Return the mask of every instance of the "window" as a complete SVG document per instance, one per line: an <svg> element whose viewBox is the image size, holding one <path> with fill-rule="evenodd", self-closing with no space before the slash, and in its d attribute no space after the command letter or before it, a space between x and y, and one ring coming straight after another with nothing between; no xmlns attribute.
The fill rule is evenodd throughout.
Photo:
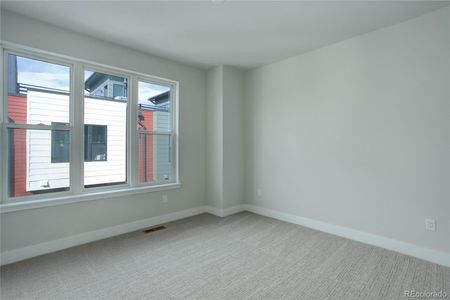
<svg viewBox="0 0 450 300"><path fill-rule="evenodd" d="M85 157L85 161L107 161L107 126L103 125L85 125L84 142Z"/></svg>
<svg viewBox="0 0 450 300"><path fill-rule="evenodd" d="M85 154L84 161L106 161L106 138L107 126L99 125L85 125L85 136L84 146ZM51 141L51 162L54 163L69 162L69 131L52 130ZM66 126L66 123L58 123L52 122L52 125Z"/></svg>
<svg viewBox="0 0 450 300"><path fill-rule="evenodd" d="M173 134L172 129L172 118L171 107L172 91L171 86L143 81L138 81L138 117L139 163L139 181L145 183L151 182L158 183L170 182L173 178L172 149Z"/></svg>
<svg viewBox="0 0 450 300"><path fill-rule="evenodd" d="M121 84L113 84L113 96L114 98L119 97L124 97L125 95L125 86Z"/></svg>
<svg viewBox="0 0 450 300"><path fill-rule="evenodd" d="M7 54L7 94L5 111L7 111L6 121L8 120L6 133L7 155L11 160L7 165L7 175L9 182L7 191L9 197L16 197L70 190L70 172L69 155L71 127L64 124L70 124L70 96L71 66L40 59L36 59L24 56L12 54Z"/></svg>
<svg viewBox="0 0 450 300"><path fill-rule="evenodd" d="M56 163L69 162L70 140L69 131L53 130L51 132L51 162ZM66 126L68 124L64 123L52 122L52 125Z"/></svg>
<svg viewBox="0 0 450 300"><path fill-rule="evenodd" d="M106 161L106 126L102 125L84 125L84 161ZM52 130L52 163L56 163L69 162L69 143L70 139L68 131ZM53 122L52 124L55 125L66 126L66 123L57 123Z"/></svg>
<svg viewBox="0 0 450 300"><path fill-rule="evenodd" d="M4 105L2 120L5 120L2 159L5 167L2 171L4 202L19 202L37 199L49 199L75 195L94 195L100 191L126 191L149 186L178 184L177 153L177 127L176 112L177 82L110 68L98 67L92 64L86 66L77 60L39 55L29 51L2 49L6 59L5 89L7 93Z"/></svg>

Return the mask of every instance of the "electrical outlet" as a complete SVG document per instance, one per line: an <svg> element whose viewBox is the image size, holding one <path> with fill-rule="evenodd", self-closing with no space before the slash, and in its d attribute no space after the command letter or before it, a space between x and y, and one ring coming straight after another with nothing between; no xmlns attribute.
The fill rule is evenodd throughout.
<svg viewBox="0 0 450 300"><path fill-rule="evenodd" d="M261 197L262 195L262 191L259 187L256 191L256 193L257 197Z"/></svg>
<svg viewBox="0 0 450 300"><path fill-rule="evenodd" d="M436 231L436 220L427 218L425 220L425 227L427 231Z"/></svg>
<svg viewBox="0 0 450 300"><path fill-rule="evenodd" d="M168 198L167 195L163 194L165 195L162 195L162 203L167 203L168 202Z"/></svg>

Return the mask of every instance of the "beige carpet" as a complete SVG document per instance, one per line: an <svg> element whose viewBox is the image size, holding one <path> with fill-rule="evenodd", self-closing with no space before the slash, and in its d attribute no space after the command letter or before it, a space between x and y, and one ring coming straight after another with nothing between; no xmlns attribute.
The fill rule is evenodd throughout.
<svg viewBox="0 0 450 300"><path fill-rule="evenodd" d="M249 213L241 213L225 218L220 218L205 214L168 224L166 230L149 233L135 232L5 266L1 270L1 299L228 299L405 299L404 290L427 291L445 291L450 299L450 269L435 264L299 226Z"/></svg>

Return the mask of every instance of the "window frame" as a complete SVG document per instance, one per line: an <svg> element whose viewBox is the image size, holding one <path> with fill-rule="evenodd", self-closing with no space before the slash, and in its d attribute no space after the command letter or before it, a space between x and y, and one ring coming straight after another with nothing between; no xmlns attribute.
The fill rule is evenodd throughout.
<svg viewBox="0 0 450 300"><path fill-rule="evenodd" d="M10 203L23 202L46 199L50 195L57 197L65 197L73 194L72 187L72 167L71 163L73 146L73 124L74 120L73 109L74 97L73 93L74 71L74 67L72 62L63 60L55 56L50 56L43 55L38 52L28 51L24 51L19 48L6 48L0 44L3 77L2 87L2 110L3 112L1 117L2 131L1 147L2 151L2 175L3 180L2 185L2 198L0 202L0 206ZM69 141L70 145L69 158L70 177L69 178L69 189L66 191L60 191L37 194L26 196L10 197L9 193L8 174L7 164L5 164L9 149L7 141L9 129L40 130L47 130L51 132L53 130L65 130L69 131ZM8 118L8 89L6 88L8 83L8 55L11 54L45 62L69 67L69 115L68 126L54 125L28 124L18 124L5 122Z"/></svg>
<svg viewBox="0 0 450 300"><path fill-rule="evenodd" d="M80 73L80 82L82 93L79 103L80 111L79 121L83 126L81 134L81 140L83 145L82 150L82 162L80 169L80 194L87 194L100 192L117 190L125 188L132 189L134 185L132 181L130 180L132 169L130 168L132 155L130 151L130 130L133 121L130 114L132 103L132 94L130 90L130 86L132 83L133 72L117 69L113 67L92 63L80 63L79 67L81 68ZM86 186L84 182L84 137L85 139L84 130L84 124L85 112L84 107L86 95L84 93L85 71L92 71L104 73L104 74L117 76L125 78L128 86L126 98L127 98L126 105L126 135L126 182L109 185L100 185ZM99 100L102 101L114 101L106 96L105 100Z"/></svg>
<svg viewBox="0 0 450 300"><path fill-rule="evenodd" d="M174 147L177 147L178 142L177 138L178 126L177 122L178 118L178 111L177 107L178 103L178 96L174 100L174 94L178 95L178 86L175 86L166 82L162 81L149 80L148 77L140 76L136 78L136 89L138 89L139 82L143 82L147 83L164 85L170 87L170 100L171 110L170 108L171 116L171 126L169 131L157 131L139 130L136 121L136 126L137 138L136 142L138 148L139 144L138 142L139 134L143 133L152 135L169 135L170 139L170 150L169 157L172 163L174 162L171 167L171 174L174 174L176 180L178 181L178 149L175 150ZM140 182L137 177L137 186L156 186L162 183ZM138 91L136 91L136 115L137 117L138 103L139 105L138 96ZM174 115L176 115L176 121L174 116Z"/></svg>
<svg viewBox="0 0 450 300"><path fill-rule="evenodd" d="M2 57L0 61L0 68L4 75L0 90L2 97L2 107L3 113L0 114L1 129L0 138L0 147L2 153L0 161L0 174L3 179L1 183L2 190L0 202L0 213L39 207L51 206L82 201L101 199L117 196L151 192L181 187L179 175L179 153L178 148L179 130L178 126L179 120L178 104L179 98L179 82L173 80L89 61L37 49L0 41L0 49ZM120 76L128 79L127 97L126 182L122 184L98 187L84 187L84 70L92 70ZM70 107L69 126L33 125L14 125L7 122L8 118L7 103L8 99L7 78L8 54L12 54L70 67L70 91L69 95ZM70 138L69 164L70 168L70 183L69 190L49 193L15 197L9 197L8 165L7 160L8 152L8 128L36 129L45 130L68 130ZM171 88L171 139L172 181L165 183L152 183L138 182L138 137L139 133L137 128L138 92L138 81L167 85Z"/></svg>

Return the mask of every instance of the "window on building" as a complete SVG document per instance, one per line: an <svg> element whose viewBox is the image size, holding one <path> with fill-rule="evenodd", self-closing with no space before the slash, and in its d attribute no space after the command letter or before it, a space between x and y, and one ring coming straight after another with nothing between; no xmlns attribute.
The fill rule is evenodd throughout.
<svg viewBox="0 0 450 300"><path fill-rule="evenodd" d="M107 153L107 126L101 125L84 125L84 161L106 161ZM51 137L51 163L60 163L69 162L70 142L69 131L52 130ZM69 124L63 123L59 123L53 122L52 125L66 126Z"/></svg>
<svg viewBox="0 0 450 300"><path fill-rule="evenodd" d="M51 133L51 163L62 163L69 162L70 144L70 136L68 131L52 130ZM69 124L65 123L52 122L52 125L66 126Z"/></svg>
<svg viewBox="0 0 450 300"><path fill-rule="evenodd" d="M85 162L90 161L107 161L107 126L103 125L85 125L84 132L84 142L85 158Z"/></svg>
<svg viewBox="0 0 450 300"><path fill-rule="evenodd" d="M124 97L125 95L125 86L121 84L113 84L113 97Z"/></svg>

